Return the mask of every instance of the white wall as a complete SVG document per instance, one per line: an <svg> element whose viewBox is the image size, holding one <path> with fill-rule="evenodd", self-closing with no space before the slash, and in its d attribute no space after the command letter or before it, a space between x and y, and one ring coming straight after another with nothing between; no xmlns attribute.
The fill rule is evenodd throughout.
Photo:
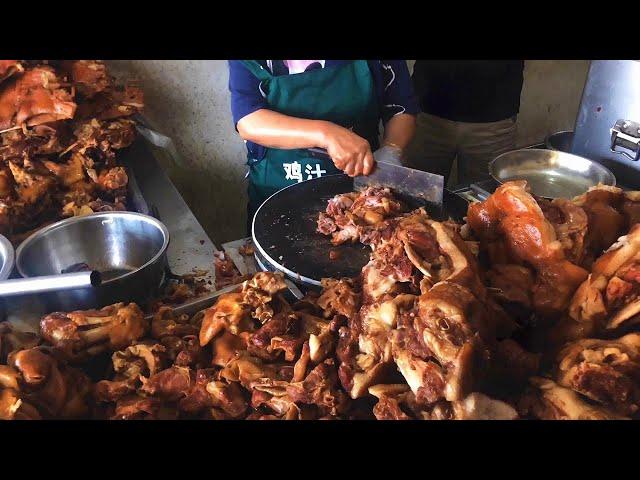
<svg viewBox="0 0 640 480"><path fill-rule="evenodd" d="M128 60L108 62L116 75L136 76L140 79L146 95L146 115L157 129L173 138L184 160L184 165L165 165L172 179L206 230L217 244L243 236L245 232L246 183L243 178L246 170L244 145L233 127L229 109L228 72L225 60L192 61ZM526 62L519 123L518 146L525 146L542 141L548 133L573 128L588 68L589 61L536 60ZM408 61L411 68L414 61Z"/></svg>

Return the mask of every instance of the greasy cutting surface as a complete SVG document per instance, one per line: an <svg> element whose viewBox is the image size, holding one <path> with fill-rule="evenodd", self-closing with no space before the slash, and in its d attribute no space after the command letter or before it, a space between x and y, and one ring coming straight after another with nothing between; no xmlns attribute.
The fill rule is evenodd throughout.
<svg viewBox="0 0 640 480"><path fill-rule="evenodd" d="M345 244L334 247L330 242L330 238L316 232L318 213L326 209L327 201L335 195L353 190L353 180L345 175L331 175L293 185L280 191L270 198L259 208L254 219L252 233L255 244L266 260L279 270L284 271L295 278L295 274L313 280L305 283L317 284L323 276L336 278L357 276L368 260L370 248L361 244ZM335 260L330 260L329 253L333 250L339 257Z"/></svg>
<svg viewBox="0 0 640 480"><path fill-rule="evenodd" d="M370 247L358 243L333 246L328 237L316 232L318 214L326 209L327 201L335 195L354 191L353 180L345 175L330 175L292 185L278 192L268 199L258 210L254 218L252 232L254 243L262 255L271 266L286 273L294 280L313 285L319 285L321 278L356 277L369 259ZM430 215L437 219L450 216L461 219L466 213L467 202L457 195L444 191L444 206L446 213L417 199L398 197L411 208L425 206ZM330 258L330 252L334 252L335 261Z"/></svg>

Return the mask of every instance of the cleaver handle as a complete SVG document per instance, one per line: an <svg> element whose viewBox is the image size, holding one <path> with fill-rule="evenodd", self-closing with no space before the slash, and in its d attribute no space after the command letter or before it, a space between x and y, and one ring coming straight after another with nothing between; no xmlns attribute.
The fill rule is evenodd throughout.
<svg viewBox="0 0 640 480"><path fill-rule="evenodd" d="M315 147L311 147L313 148L308 148L307 151L310 155L311 157L326 160L332 160L326 149Z"/></svg>

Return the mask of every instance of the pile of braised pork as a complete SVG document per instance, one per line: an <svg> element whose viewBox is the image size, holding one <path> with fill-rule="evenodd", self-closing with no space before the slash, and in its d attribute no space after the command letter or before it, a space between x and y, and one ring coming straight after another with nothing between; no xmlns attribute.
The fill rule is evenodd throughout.
<svg viewBox="0 0 640 480"><path fill-rule="evenodd" d="M348 230L334 242L359 241L372 246L370 260L357 279L324 279L322 291L291 304L281 275L259 272L233 292L222 295L215 305L191 317L175 315L170 307L160 307L149 323L136 305L115 304L99 310L47 314L40 322L40 335L22 333L0 323L0 418L193 419L620 419L640 418L640 333L636 333L640 311L640 232L637 194L599 186L577 199L548 201L530 196L524 182L510 182L500 187L487 201L470 205L466 225L432 220L423 209L408 211L386 190L375 189L334 199L319 220L319 227L328 236Z"/></svg>
<svg viewBox="0 0 640 480"><path fill-rule="evenodd" d="M290 305L281 293L287 288L281 276L269 273L258 273L234 292L222 295L214 306L192 317L176 317L170 307L161 307L149 323L135 304L115 304L96 311L57 312L45 316L40 322L40 335L20 333L3 323L0 332L0 419L74 418L115 419L295 419L350 418L371 414L371 408L357 410L340 384L335 356L338 329L348 321L341 313L330 314L335 309L349 308L348 315L354 311L357 301L353 292L334 297L346 283L329 282L327 293ZM106 354L111 357L103 371L95 367Z"/></svg>
<svg viewBox="0 0 640 480"><path fill-rule="evenodd" d="M127 174L117 160L117 151L133 143L136 133L134 122L129 118L143 108L143 92L135 85L117 85L102 62L90 60L64 61L34 61L0 60L0 232L17 242L32 230L62 218L94 212L126 209Z"/></svg>
<svg viewBox="0 0 640 480"><path fill-rule="evenodd" d="M339 332L338 352L340 382L353 399L373 395L379 399L373 410L376 418L514 418L573 419L638 417L640 404L640 335L633 332L640 315L640 194L598 185L576 199L551 201L531 196L525 182L508 182L485 201L470 206L465 225L432 221L422 209L405 213L387 189L376 189L335 197L318 219L318 232L331 236L334 244L355 240L372 246L372 255L359 280L360 309Z"/></svg>

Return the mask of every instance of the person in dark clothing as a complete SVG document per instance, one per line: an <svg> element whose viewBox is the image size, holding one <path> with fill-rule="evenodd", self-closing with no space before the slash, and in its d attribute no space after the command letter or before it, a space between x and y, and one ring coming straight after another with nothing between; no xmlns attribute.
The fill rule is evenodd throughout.
<svg viewBox="0 0 640 480"><path fill-rule="evenodd" d="M236 129L246 143L248 174L248 223L252 219L259 206L272 194L290 185L322 176L344 172L350 176L367 175L375 168L374 151L378 153L377 158L398 162L403 151L413 135L416 115L419 111L406 61L402 60L229 60L229 87L231 94L231 108ZM331 160L319 160L310 155L307 148L319 147L327 150ZM384 123L384 136L380 142L380 123Z"/></svg>
<svg viewBox="0 0 640 480"><path fill-rule="evenodd" d="M457 157L458 184L465 184L488 177L487 164L498 155L515 148L516 124L523 82L524 61L430 61L416 60L412 77L416 94L419 99L421 111L418 116L415 136L405 153L405 165L444 175L447 182L454 162Z"/></svg>

